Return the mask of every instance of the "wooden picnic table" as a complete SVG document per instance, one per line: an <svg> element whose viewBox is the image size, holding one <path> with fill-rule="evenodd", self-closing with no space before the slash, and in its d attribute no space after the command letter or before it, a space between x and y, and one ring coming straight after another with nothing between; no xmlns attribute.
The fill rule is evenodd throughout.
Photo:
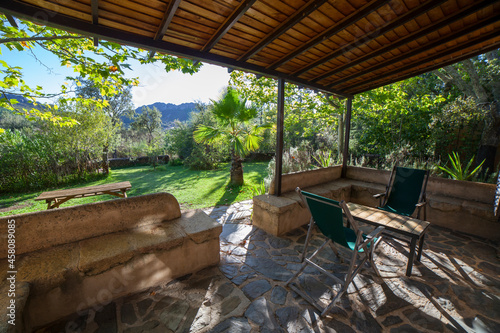
<svg viewBox="0 0 500 333"><path fill-rule="evenodd" d="M45 200L48 205L46 209L51 209L59 207L59 205L71 199L97 195L107 194L124 198L127 198L126 191L130 189L131 185L129 181L114 183L101 185L84 187L64 190L60 190L44 192L35 199L36 201Z"/></svg>
<svg viewBox="0 0 500 333"><path fill-rule="evenodd" d="M383 226L388 231L403 235L410 238L410 248L406 274L407 276L411 276L411 273L415 256L417 241L418 243L418 252L416 260L420 261L424 243L425 233L430 224L429 222L393 213L388 212L375 208L353 203L346 203L354 219L369 224L376 226Z"/></svg>

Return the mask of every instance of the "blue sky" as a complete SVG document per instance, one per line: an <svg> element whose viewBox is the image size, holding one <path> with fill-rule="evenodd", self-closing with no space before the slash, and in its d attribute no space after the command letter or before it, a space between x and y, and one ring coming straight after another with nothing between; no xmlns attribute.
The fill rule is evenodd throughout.
<svg viewBox="0 0 500 333"><path fill-rule="evenodd" d="M161 65L142 65L137 62L130 62L132 69L126 76L133 77L139 77L140 82L139 86L132 89L133 101L136 107L160 102L178 104L196 101L207 102L211 99L217 99L222 89L228 84L229 76L227 69L219 66L204 64L198 73L191 75L175 71L167 73ZM27 50L21 52L16 50L10 52L6 47L1 47L1 59L5 61L10 65L22 67L25 81L31 86L41 85L46 93L56 93L60 91L60 86L66 81L64 77L77 75L72 69L60 65L57 57L46 51L38 48L34 50L36 57Z"/></svg>

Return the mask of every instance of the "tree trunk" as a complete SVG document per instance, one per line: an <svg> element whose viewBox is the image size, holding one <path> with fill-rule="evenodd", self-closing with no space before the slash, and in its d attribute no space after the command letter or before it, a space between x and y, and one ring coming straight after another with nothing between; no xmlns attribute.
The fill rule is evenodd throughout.
<svg viewBox="0 0 500 333"><path fill-rule="evenodd" d="M103 160L102 165L103 173L105 174L109 174L109 168L108 151L108 146L106 145L103 150L102 156Z"/></svg>
<svg viewBox="0 0 500 333"><path fill-rule="evenodd" d="M234 154L233 153L232 160L230 174L230 181L232 185L242 186L244 183L243 172L242 161L238 155Z"/></svg>

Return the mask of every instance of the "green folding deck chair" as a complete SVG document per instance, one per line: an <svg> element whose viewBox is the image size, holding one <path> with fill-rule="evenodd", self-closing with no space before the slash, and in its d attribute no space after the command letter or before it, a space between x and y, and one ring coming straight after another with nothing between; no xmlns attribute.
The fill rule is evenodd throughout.
<svg viewBox="0 0 500 333"><path fill-rule="evenodd" d="M307 235L303 256L304 259L312 229L316 224L319 229L327 238L325 242L308 258L306 258L298 272L286 282L286 285L296 292L320 311L322 316L328 313L337 302L346 290L353 279L368 259L377 276L381 276L373 261L373 254L376 247L381 239L380 235L384 228L380 226L368 235L363 234L359 229L348 208L344 201L340 202L310 193L302 191L298 187L296 189L312 216ZM338 292L329 305L323 307L309 295L292 282L309 265L311 265L337 282L342 286L341 290ZM352 252L349 267L344 280L339 278L312 261L316 256L326 245L330 246L336 255L340 258L336 245L339 245ZM344 227L344 215L347 220L351 228Z"/></svg>
<svg viewBox="0 0 500 333"><path fill-rule="evenodd" d="M423 206L424 214L423 219L426 220L426 195L425 193L429 175L429 171L402 167L394 166L385 192L374 195L374 198L379 198L380 202L379 209L405 216L411 216L417 208L417 219L420 219L420 213Z"/></svg>

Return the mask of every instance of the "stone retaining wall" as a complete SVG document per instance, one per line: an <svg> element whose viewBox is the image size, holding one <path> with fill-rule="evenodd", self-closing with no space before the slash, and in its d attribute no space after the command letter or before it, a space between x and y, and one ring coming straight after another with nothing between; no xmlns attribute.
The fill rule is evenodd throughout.
<svg viewBox="0 0 500 333"><path fill-rule="evenodd" d="M254 197L254 204L253 223L270 233L280 235L309 222L310 216L305 208L299 203L300 199L293 191L297 186L311 192L338 200L344 200L375 207L380 203L372 195L384 192L390 176L390 171L356 167L348 167L345 178L340 178L340 166L328 168L283 175L282 182L282 196L264 195ZM427 188L427 216L426 220L435 225L493 240L500 240L500 224L498 218L493 215L493 204L496 185L453 180L435 177L430 177ZM271 186L271 194L274 188L273 182Z"/></svg>
<svg viewBox="0 0 500 333"><path fill-rule="evenodd" d="M83 205L56 209L33 213L15 215L0 218L0 259L1 277L0 314L5 319L6 306L10 301L5 290L8 286L6 275L8 271L7 248L7 221L15 221L16 256L15 260L16 280L18 286L29 291L16 293L16 313L21 314L27 304L24 319L17 317L16 327L0 326L1 332L18 328L25 324L24 331L29 331L71 314L91 307L102 306L116 298L154 286L219 263L219 235L222 230L221 225L200 210L185 211L181 213L177 200L169 193L154 194Z"/></svg>
<svg viewBox="0 0 500 333"><path fill-rule="evenodd" d="M149 159L149 157L145 156L144 156L133 159L129 157L121 158L112 158L108 159L110 169L111 168L115 168L128 167L135 166L146 165L150 164ZM169 155L162 155L157 157L160 162L165 163L165 164L169 162Z"/></svg>

